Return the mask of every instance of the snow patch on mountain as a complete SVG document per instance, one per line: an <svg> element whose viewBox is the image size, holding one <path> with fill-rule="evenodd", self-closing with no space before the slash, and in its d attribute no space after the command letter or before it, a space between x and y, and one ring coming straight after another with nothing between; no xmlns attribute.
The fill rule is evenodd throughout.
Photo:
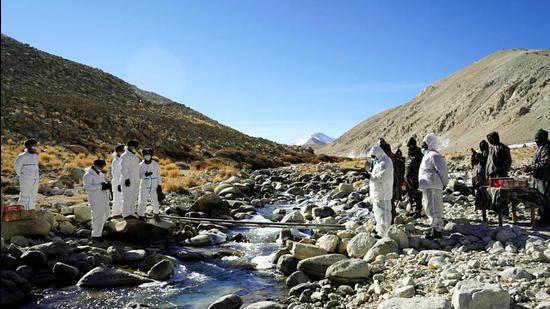
<svg viewBox="0 0 550 309"><path fill-rule="evenodd" d="M300 146L311 145L324 145L332 143L334 139L322 133L315 133L315 134L305 137L296 142L294 145Z"/></svg>

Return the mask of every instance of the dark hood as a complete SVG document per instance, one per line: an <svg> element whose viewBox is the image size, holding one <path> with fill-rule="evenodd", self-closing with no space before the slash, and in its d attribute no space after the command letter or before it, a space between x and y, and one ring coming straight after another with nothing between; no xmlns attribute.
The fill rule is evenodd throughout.
<svg viewBox="0 0 550 309"><path fill-rule="evenodd" d="M488 142L493 145L497 145L500 144L500 138L498 133L496 132L492 132L488 134L487 137Z"/></svg>

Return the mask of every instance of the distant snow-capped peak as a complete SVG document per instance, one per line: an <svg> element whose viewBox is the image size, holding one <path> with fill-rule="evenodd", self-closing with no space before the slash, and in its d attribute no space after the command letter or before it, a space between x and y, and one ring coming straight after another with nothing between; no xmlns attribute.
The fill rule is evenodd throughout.
<svg viewBox="0 0 550 309"><path fill-rule="evenodd" d="M305 137L296 142L294 145L300 146L309 145L324 145L332 143L334 139L322 133L315 133L315 134Z"/></svg>

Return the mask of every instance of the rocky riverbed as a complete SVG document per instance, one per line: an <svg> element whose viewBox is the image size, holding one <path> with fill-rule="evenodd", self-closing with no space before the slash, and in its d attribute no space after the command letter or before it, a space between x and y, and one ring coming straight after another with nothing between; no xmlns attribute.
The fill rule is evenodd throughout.
<svg viewBox="0 0 550 309"><path fill-rule="evenodd" d="M90 242L90 212L86 204L56 202L54 207L40 211L37 220L2 223L2 305L62 308L89 307L123 307L236 308L490 308L545 308L550 305L550 232L528 228L527 213L520 204L520 224L495 226L496 217L489 216L493 224L483 224L473 205L474 198L460 182L454 180L444 196L446 225L443 238L434 242L423 237L429 229L426 218L416 220L406 217L408 202L400 202L396 221L387 238L375 239L372 234L374 227L368 195L368 180L359 172L342 172L337 165L321 164L314 166L297 166L249 172L220 183L190 189L187 194L169 194L163 212L176 216L229 219L234 220L340 224L346 227L339 231L242 228L226 225L185 223L165 218L161 222L130 220L110 220L105 230L105 241Z"/></svg>

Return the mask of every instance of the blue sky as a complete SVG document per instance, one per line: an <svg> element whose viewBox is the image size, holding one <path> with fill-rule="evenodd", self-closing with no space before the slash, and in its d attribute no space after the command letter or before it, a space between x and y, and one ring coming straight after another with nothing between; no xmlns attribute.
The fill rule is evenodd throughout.
<svg viewBox="0 0 550 309"><path fill-rule="evenodd" d="M254 136L259 136L284 143L291 143L302 137L320 131L336 138L364 119L386 109L406 102L431 83L497 50L507 48L550 48L550 1L472 1L321 1L299 0L151 1L48 1L6 0L1 2L2 33L51 53L104 70L144 89L153 91L189 106L222 123Z"/></svg>

